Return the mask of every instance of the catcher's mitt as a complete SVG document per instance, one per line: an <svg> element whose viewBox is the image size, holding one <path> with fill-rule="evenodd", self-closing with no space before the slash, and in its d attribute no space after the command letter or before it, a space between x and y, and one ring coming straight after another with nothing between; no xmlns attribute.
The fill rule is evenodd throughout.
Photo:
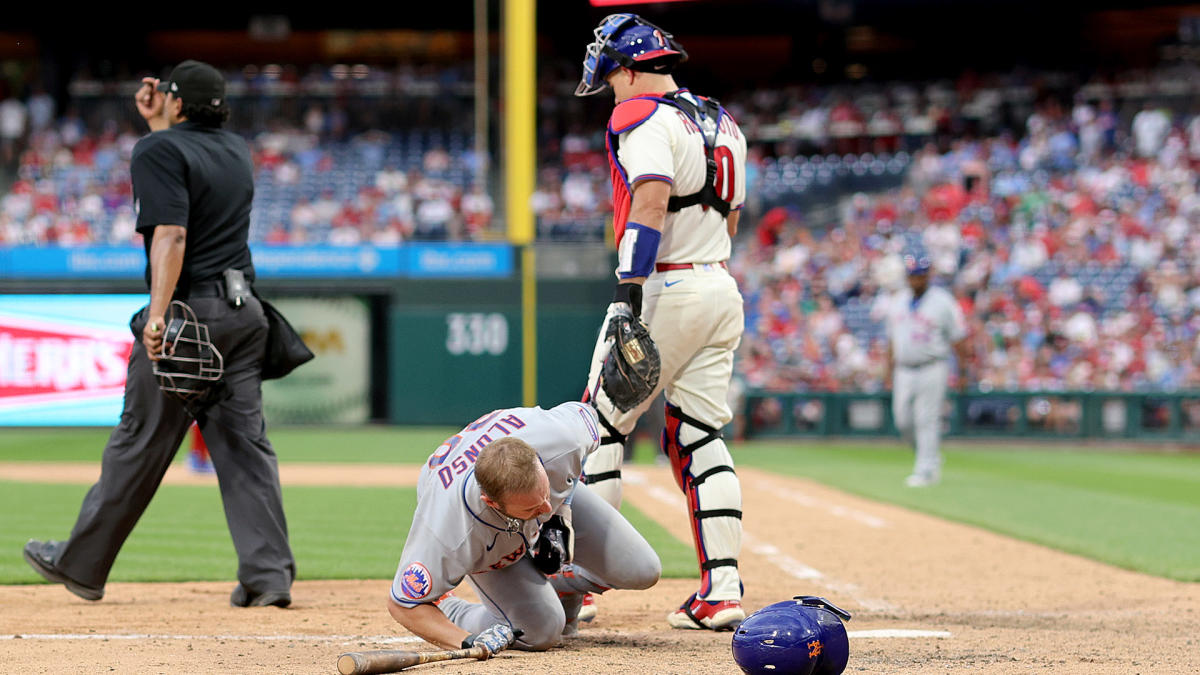
<svg viewBox="0 0 1200 675"><path fill-rule="evenodd" d="M645 325L624 303L618 303L609 321L606 332L606 340L612 340L611 348L603 363L601 375L601 386L608 397L619 410L627 412L646 400L655 390L659 381L661 366L660 354Z"/></svg>

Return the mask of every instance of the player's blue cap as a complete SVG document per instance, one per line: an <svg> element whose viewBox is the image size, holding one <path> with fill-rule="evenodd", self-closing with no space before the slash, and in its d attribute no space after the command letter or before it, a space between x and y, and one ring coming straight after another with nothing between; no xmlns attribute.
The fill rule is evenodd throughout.
<svg viewBox="0 0 1200 675"><path fill-rule="evenodd" d="M908 275L913 276L925 274L929 272L932 266L928 257L924 255L905 254L903 258L905 267Z"/></svg>

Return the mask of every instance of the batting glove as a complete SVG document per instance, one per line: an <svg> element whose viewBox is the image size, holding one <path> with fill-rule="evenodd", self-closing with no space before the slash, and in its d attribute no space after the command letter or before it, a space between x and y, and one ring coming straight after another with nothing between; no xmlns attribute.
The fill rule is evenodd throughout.
<svg viewBox="0 0 1200 675"><path fill-rule="evenodd" d="M498 652L510 646L515 641L516 637L512 628L505 624L496 624L486 629L471 635L464 639L461 646L465 649L483 645L487 650L487 654L484 659L489 658Z"/></svg>

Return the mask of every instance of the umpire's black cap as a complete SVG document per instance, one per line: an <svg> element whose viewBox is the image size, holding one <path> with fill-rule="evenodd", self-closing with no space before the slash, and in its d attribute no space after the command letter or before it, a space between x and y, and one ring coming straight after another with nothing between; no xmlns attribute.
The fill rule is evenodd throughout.
<svg viewBox="0 0 1200 675"><path fill-rule="evenodd" d="M172 94L190 104L208 105L219 107L223 103L225 95L225 81L220 72L209 64L190 59L182 62L173 69L168 79L159 84L159 91Z"/></svg>

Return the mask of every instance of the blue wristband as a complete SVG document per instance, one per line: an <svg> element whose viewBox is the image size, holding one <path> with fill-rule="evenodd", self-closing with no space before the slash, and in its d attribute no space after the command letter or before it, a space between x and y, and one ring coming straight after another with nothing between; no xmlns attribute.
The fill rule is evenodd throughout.
<svg viewBox="0 0 1200 675"><path fill-rule="evenodd" d="M654 270L658 249L661 239L661 233L657 230L635 222L627 222L624 231L619 248L618 277L622 279L648 277Z"/></svg>

